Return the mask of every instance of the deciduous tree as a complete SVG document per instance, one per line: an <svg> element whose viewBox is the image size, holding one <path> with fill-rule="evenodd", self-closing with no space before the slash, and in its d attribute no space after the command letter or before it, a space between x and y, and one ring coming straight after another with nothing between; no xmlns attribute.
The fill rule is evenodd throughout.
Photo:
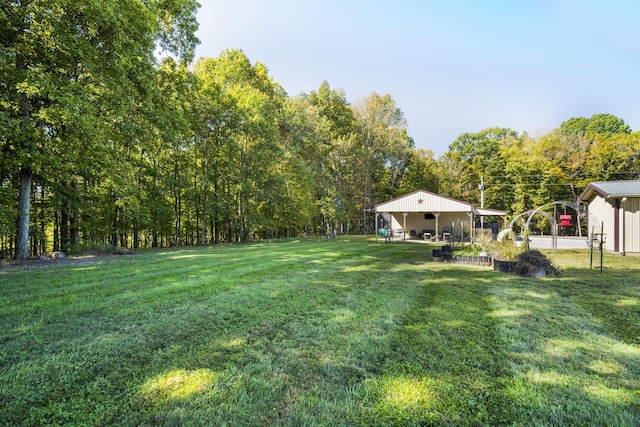
<svg viewBox="0 0 640 427"><path fill-rule="evenodd" d="M516 131L505 128L490 128L477 133L467 133L460 135L450 146L444 162L450 163L448 173L443 174L446 181L440 188L445 194L477 204L481 203L479 186L484 177L486 177L485 204L494 208L506 208L510 203L510 197L511 193L505 185L507 182L505 174L506 161L502 155L503 148L515 143L518 136Z"/></svg>
<svg viewBox="0 0 640 427"><path fill-rule="evenodd" d="M397 196L418 190L424 190L436 193L438 192L438 165L431 150L418 148L413 151L405 169L401 176L397 194L392 195Z"/></svg>
<svg viewBox="0 0 640 427"><path fill-rule="evenodd" d="M363 218L362 227L365 232L372 229L369 219L369 214L375 202L374 196L375 188L374 175L387 167L403 170L410 156L414 143L407 133L407 123L402 112L390 95L381 96L372 92L368 97L354 105L354 114L356 122L355 151L361 162L361 181L362 187L361 194Z"/></svg>
<svg viewBox="0 0 640 427"><path fill-rule="evenodd" d="M15 158L16 175L19 179L18 192L18 214L16 244L16 258L26 258L29 254L28 246L31 191L34 176L39 174L55 159L49 155L53 146L63 146L74 139L67 137L65 127L69 123L81 123L81 117L91 117L100 122L105 119L94 114L96 104L100 103L114 113L106 118L113 119L127 112L132 92L142 94L152 72L155 61L154 53L158 46L188 60L196 43L194 32L196 27L195 14L197 3L193 0L180 0L133 2L122 0L103 1L91 0L17 0L0 5L0 81L4 82L1 102L4 120L11 130L5 144L11 156Z"/></svg>

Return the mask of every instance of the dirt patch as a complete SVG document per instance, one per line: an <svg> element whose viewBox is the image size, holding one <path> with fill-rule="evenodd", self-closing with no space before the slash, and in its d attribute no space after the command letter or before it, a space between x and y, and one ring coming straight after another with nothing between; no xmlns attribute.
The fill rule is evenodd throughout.
<svg viewBox="0 0 640 427"><path fill-rule="evenodd" d="M85 255L81 255L77 256L68 256L64 258L50 258L46 257L36 258L31 258L24 260L4 260L0 261L0 272L8 270L27 269L49 267L74 266L93 265L103 263L115 257L113 256Z"/></svg>

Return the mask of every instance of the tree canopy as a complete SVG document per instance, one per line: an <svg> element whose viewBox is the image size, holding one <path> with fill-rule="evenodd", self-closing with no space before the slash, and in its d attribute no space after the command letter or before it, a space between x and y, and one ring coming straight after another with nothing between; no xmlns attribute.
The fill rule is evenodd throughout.
<svg viewBox="0 0 640 427"><path fill-rule="evenodd" d="M485 205L516 213L557 199L573 199L591 180L632 179L640 177L640 137L621 119L608 113L568 119L552 131L534 138L505 127L462 133L438 160L429 149L416 148L403 113L390 94L375 94L350 102L345 91L324 81L315 90L292 97L270 75L266 64L252 62L242 50L226 50L216 58L194 58L197 3L193 0L98 1L94 0L17 0L0 4L0 255L24 258L56 250L80 251L86 248L121 246L133 248L217 243L296 235L371 232L374 225L372 211L377 203L420 188L480 204L480 183L484 182Z"/></svg>
<svg viewBox="0 0 640 427"><path fill-rule="evenodd" d="M582 117L572 118L560 124L560 130L563 134L591 138L600 135L609 136L617 134L627 134L631 132L630 127L622 119L610 114L595 114L588 118Z"/></svg>
<svg viewBox="0 0 640 427"><path fill-rule="evenodd" d="M32 185L35 176L39 184L51 187L60 184L64 186L86 171L85 163L92 157L99 162L113 157L103 146L113 138L135 138L137 133L131 122L125 123L121 119L135 115L148 90L148 83L153 81L156 48L161 48L187 61L191 59L197 40L194 35L197 24L195 18L197 3L193 0L178 0L135 2L126 1L30 0L3 2L0 11L0 78L3 82L1 97L4 128L2 134L3 153L13 157L13 176L18 185L18 215L15 245L17 258L26 258L28 254ZM50 183L55 174L67 176L67 183Z"/></svg>

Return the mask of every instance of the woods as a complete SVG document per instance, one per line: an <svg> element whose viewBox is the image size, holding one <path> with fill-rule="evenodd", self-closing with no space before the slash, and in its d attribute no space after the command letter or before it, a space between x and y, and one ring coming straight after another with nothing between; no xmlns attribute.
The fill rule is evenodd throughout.
<svg viewBox="0 0 640 427"><path fill-rule="evenodd" d="M374 225L372 210L376 203L419 188L480 204L478 185L484 179L486 205L515 213L555 200L574 200L589 181L638 178L640 171L640 134L611 114L598 114L588 118L570 118L545 135L533 136L510 129L494 128L461 135L438 160L430 150L416 147L401 109L390 95L373 93L362 99L349 100L346 93L324 81L314 90L291 97L269 74L267 65L252 61L240 50L225 50L219 57L194 59L197 3L193 0L129 1L25 0L2 3L0 10L0 254L5 257L25 258L58 250L72 252L97 247L120 246L133 248L235 242L294 235L372 232Z"/></svg>

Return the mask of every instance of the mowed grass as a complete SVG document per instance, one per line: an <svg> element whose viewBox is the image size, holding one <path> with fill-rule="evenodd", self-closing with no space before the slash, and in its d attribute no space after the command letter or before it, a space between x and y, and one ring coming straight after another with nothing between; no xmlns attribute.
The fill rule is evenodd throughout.
<svg viewBox="0 0 640 427"><path fill-rule="evenodd" d="M141 252L129 257L103 258L90 263L35 267L7 266L0 268L0 425L255 425L259 426L352 425L597 425L640 426L640 258L606 255L604 273L590 269L587 251L561 252L552 257L565 273L560 278L526 279L482 268L430 262L432 246L404 243L389 244L360 236L327 240L311 239Z"/></svg>

